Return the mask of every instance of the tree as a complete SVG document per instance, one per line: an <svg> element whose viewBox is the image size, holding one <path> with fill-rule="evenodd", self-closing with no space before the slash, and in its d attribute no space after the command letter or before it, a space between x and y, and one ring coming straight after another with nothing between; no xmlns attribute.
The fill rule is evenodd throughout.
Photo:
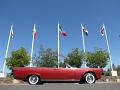
<svg viewBox="0 0 120 90"><path fill-rule="evenodd" d="M117 71L119 77L120 75L120 65L119 65L115 67L116 72Z"/></svg>
<svg viewBox="0 0 120 90"><path fill-rule="evenodd" d="M35 54L33 58L33 65L37 67L43 66L43 59L42 58L45 53L45 49L44 49L43 45L40 45L40 48L38 52L38 55Z"/></svg>
<svg viewBox="0 0 120 90"><path fill-rule="evenodd" d="M105 71L104 72L104 76L110 76L111 74L111 69L109 68Z"/></svg>
<svg viewBox="0 0 120 90"><path fill-rule="evenodd" d="M115 66L115 64L112 65L113 69L113 70L117 71L118 76L120 76L120 65ZM108 68L106 72L103 74L106 76L110 76L111 74L111 68Z"/></svg>
<svg viewBox="0 0 120 90"><path fill-rule="evenodd" d="M120 76L120 65L115 66L113 63L112 68L113 66L113 70L117 71L118 76Z"/></svg>
<svg viewBox="0 0 120 90"><path fill-rule="evenodd" d="M46 49L46 50L42 47L40 47L40 52L39 50L38 55L35 55L34 58L34 66L38 67L42 66L40 67L57 67L57 51L54 51L50 48Z"/></svg>
<svg viewBox="0 0 120 90"><path fill-rule="evenodd" d="M84 56L83 52L80 51L79 48L73 48L71 52L69 53L68 54L66 58L65 56L64 62L70 64L71 66L78 67L78 68L81 67L83 58Z"/></svg>
<svg viewBox="0 0 120 90"><path fill-rule="evenodd" d="M30 56L27 52L25 48L21 47L21 48L15 51L13 51L11 52L11 56L7 58L6 59L6 64L7 66L11 71L12 67L23 67L28 65L30 60Z"/></svg>
<svg viewBox="0 0 120 90"><path fill-rule="evenodd" d="M103 51L102 49L98 48L97 49L96 47L95 52L87 52L86 55L87 59L86 62L88 67L96 68L101 67L99 68L104 68L107 64L108 63L109 55L107 51Z"/></svg>

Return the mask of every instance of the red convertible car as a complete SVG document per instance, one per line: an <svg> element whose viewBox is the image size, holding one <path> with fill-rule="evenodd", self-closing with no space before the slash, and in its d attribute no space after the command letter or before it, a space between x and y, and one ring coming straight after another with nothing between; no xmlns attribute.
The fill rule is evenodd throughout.
<svg viewBox="0 0 120 90"><path fill-rule="evenodd" d="M52 68L42 67L38 68L34 67L15 67L12 69L13 75L14 78L16 79L25 80L23 81L28 81L29 84L32 85L42 84L47 81L47 82L50 81L74 81L80 83L82 82L90 84L95 83L96 80L100 78L101 78L101 74L103 73L103 69L99 68L73 68L69 65L66 65L66 68Z"/></svg>

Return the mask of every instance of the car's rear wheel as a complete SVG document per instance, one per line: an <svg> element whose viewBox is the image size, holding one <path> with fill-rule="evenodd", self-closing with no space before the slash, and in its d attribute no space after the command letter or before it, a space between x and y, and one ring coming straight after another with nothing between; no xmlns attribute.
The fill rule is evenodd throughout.
<svg viewBox="0 0 120 90"><path fill-rule="evenodd" d="M28 78L28 83L31 85L35 85L39 84L40 79L39 76L35 75L30 75Z"/></svg>
<svg viewBox="0 0 120 90"><path fill-rule="evenodd" d="M95 83L96 79L95 75L92 73L86 73L84 77L84 82L90 84Z"/></svg>

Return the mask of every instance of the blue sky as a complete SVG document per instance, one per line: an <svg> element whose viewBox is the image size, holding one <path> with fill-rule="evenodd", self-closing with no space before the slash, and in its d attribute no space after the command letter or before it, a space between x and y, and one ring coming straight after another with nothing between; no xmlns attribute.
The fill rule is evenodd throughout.
<svg viewBox="0 0 120 90"><path fill-rule="evenodd" d="M119 56L120 50L120 40L119 36L120 32L120 0L0 0L0 66L1 66L0 70L2 70L3 63L6 49L10 26L12 23L14 26L15 37L11 40L8 56L10 56L10 52L13 50L16 50L21 47L25 47L30 54L31 49L32 31L33 25L35 22L37 31L37 37L35 41L34 52L35 55L39 50L40 44L43 44L45 48L52 48L57 51L57 24L59 20L60 24L60 26L61 24L66 32L67 32L68 36L64 38L60 38L60 52L64 54L65 55L73 48L80 48L80 50L83 50L82 43L81 27L81 23L87 28L89 32L89 36L85 38L86 51L93 51L94 47L98 47L103 48L103 51L107 49L105 38L101 36L99 31L102 24L103 22L106 26L106 28L108 36L112 58L113 63L117 65L120 64L120 54Z"/></svg>

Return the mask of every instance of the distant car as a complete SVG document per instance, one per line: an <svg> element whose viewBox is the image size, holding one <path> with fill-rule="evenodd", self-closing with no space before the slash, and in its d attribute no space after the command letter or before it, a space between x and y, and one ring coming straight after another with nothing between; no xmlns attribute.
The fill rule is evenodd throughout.
<svg viewBox="0 0 120 90"><path fill-rule="evenodd" d="M23 80L25 81L29 81L27 82L31 85L43 84L45 82L53 81L55 82L62 81L66 82L65 81L69 82L67 81L74 82L72 81L80 83L82 82L90 84L95 83L96 80L100 78L101 78L101 74L103 73L103 69L99 68L74 68L72 67L68 64L66 64L66 68L55 68L39 67L40 68L32 67L15 67L12 69L13 75L14 78L17 79Z"/></svg>

